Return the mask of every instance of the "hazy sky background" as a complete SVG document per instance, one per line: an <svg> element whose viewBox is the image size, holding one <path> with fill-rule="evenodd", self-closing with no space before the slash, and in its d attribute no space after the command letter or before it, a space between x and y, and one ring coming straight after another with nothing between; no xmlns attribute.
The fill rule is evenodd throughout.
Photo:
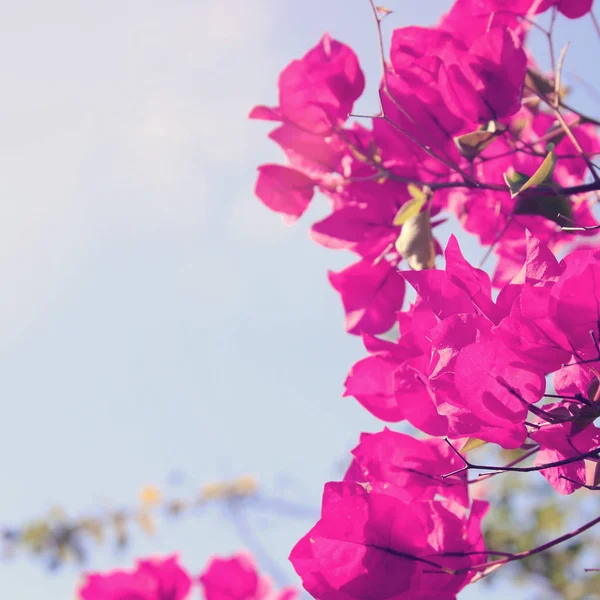
<svg viewBox="0 0 600 600"><path fill-rule="evenodd" d="M341 303L326 281L326 270L348 264L350 256L320 248L307 239L307 225L328 209L322 198L294 228L287 227L252 196L257 164L281 161L281 152L265 137L272 125L246 120L249 109L257 103L276 104L276 75L291 59L303 55L326 32L356 48L367 76L368 92L356 108L375 113L379 69L375 31L367 0L276 0L67 1L44 1L2 2L0 62L4 90L0 98L0 285L0 386L5 420L0 443L1 466L0 523L17 526L59 505L73 514L97 513L104 507L134 505L141 485L153 483L163 487L174 469L185 476L173 494L192 494L204 483L249 473L255 475L266 492L318 509L323 482L337 477L361 431L377 431L383 426L351 400L341 398L342 384L349 367L364 354L359 340L344 333ZM198 573L211 553L231 553L244 546L230 520L215 507L204 515L161 526L152 540L137 533L132 548L118 555L108 549L92 551L89 570L132 564L133 557L179 550L189 571ZM51 575L27 557L0 565L0 599L72 599L79 571L73 566ZM313 522L255 515L252 522L264 544L294 582L286 557L292 545ZM588 76L597 67L598 43L587 19L568 29L573 42L564 69ZM388 27L434 23L451 2L388 0ZM587 95L578 95L579 106L598 115L598 107ZM482 253L468 240L465 254L477 261ZM480 598L480 583L460 598ZM526 599L526 590L509 591L513 600ZM485 598L506 598L505 586Z"/></svg>

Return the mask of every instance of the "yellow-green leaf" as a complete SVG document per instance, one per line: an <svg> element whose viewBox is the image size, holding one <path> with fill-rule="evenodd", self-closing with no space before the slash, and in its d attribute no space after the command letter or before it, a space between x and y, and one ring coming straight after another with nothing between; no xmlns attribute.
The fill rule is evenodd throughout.
<svg viewBox="0 0 600 600"><path fill-rule="evenodd" d="M465 445L461 449L461 453L465 453L483 446L488 442L475 438L469 438Z"/></svg>
<svg viewBox="0 0 600 600"><path fill-rule="evenodd" d="M403 205L398 211L393 221L393 225L398 226L403 225L410 219L414 217L419 214L424 205L425 201L417 198L413 198Z"/></svg>
<svg viewBox="0 0 600 600"><path fill-rule="evenodd" d="M504 179L511 193L511 197L515 197L519 192L519 191L528 178L528 176L523 174L515 171L511 173L504 173Z"/></svg>
<svg viewBox="0 0 600 600"><path fill-rule="evenodd" d="M406 221L420 213L428 198L427 194L417 186L413 184L408 184L408 189L411 199L400 208L394 218L393 225L397 226L404 225Z"/></svg>
<svg viewBox="0 0 600 600"><path fill-rule="evenodd" d="M471 159L475 157L492 143L505 129L501 124L495 121L491 121L476 131L458 136L453 138L456 145L459 150L464 157Z"/></svg>
<svg viewBox="0 0 600 600"><path fill-rule="evenodd" d="M428 196L424 189L419 188L416 184L410 183L407 185L407 189L412 198L417 199L421 199L426 200Z"/></svg>
<svg viewBox="0 0 600 600"><path fill-rule="evenodd" d="M511 185L511 194L513 198L520 193L521 193L533 186L539 186L543 184L548 183L552 180L552 177L556 163L557 158L553 148L552 148L540 166L536 171L517 191L513 191Z"/></svg>

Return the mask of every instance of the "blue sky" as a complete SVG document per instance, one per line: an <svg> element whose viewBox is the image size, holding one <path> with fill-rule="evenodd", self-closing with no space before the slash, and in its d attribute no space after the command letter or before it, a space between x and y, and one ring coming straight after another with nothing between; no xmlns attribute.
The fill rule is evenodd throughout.
<svg viewBox="0 0 600 600"><path fill-rule="evenodd" d="M342 384L350 365L364 354L359 341L344 333L341 305L326 280L326 269L343 267L350 257L320 248L307 239L307 225L327 209L319 200L296 227L286 227L252 196L257 164L282 160L278 149L265 138L270 126L245 119L254 103L275 104L277 74L293 58L303 55L325 31L356 48L367 76L368 91L356 109L374 113L379 70L375 32L367 1L334 0L174 1L110 0L99 3L61 1L7 3L0 26L1 116L0 239L0 388L6 421L0 441L0 471L5 482L0 497L0 523L12 526L43 515L56 504L75 515L134 504L142 484L165 485L169 472L180 471L185 477L175 494L191 493L204 483L248 473L255 475L266 492L317 508L323 483L336 477L361 431L376 431L383 426L350 399L341 398ZM230 520L215 507L208 514L161 526L153 539L137 535L131 550L118 555L106 548L90 554L90 570L131 564L134 557L179 550L188 569L198 573L211 553L230 553L244 546ZM0 598L72 599L79 571L71 566L51 575L27 557L0 565ZM293 580L284 557L312 521L252 515L253 528ZM451 2L436 0L421 3L389 0L389 26L432 23ZM566 62L589 74L589 46L580 42L592 29L579 23ZM463 235L467 255L477 260L482 253ZM580 107L598 111L582 94ZM526 597L526 591L510 591L513 600ZM477 586L460 598L478 598ZM506 597L504 588L485 598Z"/></svg>

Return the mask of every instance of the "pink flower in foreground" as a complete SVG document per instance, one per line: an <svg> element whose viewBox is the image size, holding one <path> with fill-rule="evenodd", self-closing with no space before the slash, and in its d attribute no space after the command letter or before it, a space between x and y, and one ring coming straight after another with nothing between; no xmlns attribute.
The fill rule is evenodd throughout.
<svg viewBox="0 0 600 600"><path fill-rule="evenodd" d="M596 250L586 250L582 249L567 255L563 261L564 269L559 279L552 288L549 304L550 315L558 326L563 330L572 348L581 358L588 359L596 357L598 353L595 343L599 340L600 314L600 252Z"/></svg>
<svg viewBox="0 0 600 600"><path fill-rule="evenodd" d="M487 503L475 501L470 510L449 502L436 501L404 503L397 496L398 489L390 484L327 483L324 490L321 520L294 546L290 559L306 590L317 600L455 600L457 592L470 582L474 573L467 571L470 566L485 562L486 554L481 532L481 521L487 509ZM450 574L442 569L467 569L463 574Z"/></svg>
<svg viewBox="0 0 600 600"><path fill-rule="evenodd" d="M271 582L269 578L258 574L251 556L246 553L239 553L228 558L213 557L208 564L204 572L198 579L202 587L205 600L294 600L298 592L292 588L286 588L277 593L273 591Z"/></svg>
<svg viewBox="0 0 600 600"><path fill-rule="evenodd" d="M354 460L345 479L368 482L385 482L395 485L399 491L399 497L406 502L433 500L436 494L455 501L464 506L469 506L466 470L452 477L442 478L445 474L461 469L463 462L444 440L436 438L417 439L409 435L385 429L377 434L361 434L360 443L352 452Z"/></svg>
<svg viewBox="0 0 600 600"><path fill-rule="evenodd" d="M83 600L184 600L188 594L191 587L191 579L187 574L178 564L177 556L172 556L164 559L154 559L138 561L135 569L131 571L117 570L104 574L96 573L88 574L84 583L78 593Z"/></svg>
<svg viewBox="0 0 600 600"><path fill-rule="evenodd" d="M537 454L534 464L538 466L574 458L598 448L600 441L600 430L591 425L582 429L578 427L576 423L564 423L545 427L531 434L531 438L540 444L541 448ZM586 470L584 458L567 464L539 471L560 494L570 494L586 483Z"/></svg>

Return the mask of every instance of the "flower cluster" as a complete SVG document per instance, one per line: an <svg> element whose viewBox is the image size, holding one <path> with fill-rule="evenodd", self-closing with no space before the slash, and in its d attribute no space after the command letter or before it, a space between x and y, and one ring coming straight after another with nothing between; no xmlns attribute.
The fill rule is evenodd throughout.
<svg viewBox="0 0 600 600"><path fill-rule="evenodd" d="M467 452L472 442L493 442L507 448L529 448L527 456L536 453L534 465L558 492L566 495L587 484L586 459L594 466L600 458L600 430L593 423L600 415L600 345L600 250L579 249L558 262L546 244L528 233L526 260L518 274L492 300L490 276L466 263L453 237L445 250L446 270L405 271L401 274L417 291L416 303L397 316L402 337L394 344L367 334L363 338L370 355L353 366L346 382L346 394L354 396L372 413L387 421L407 420L429 434L447 436L452 442L434 437L422 440L386 429L375 435L363 434L343 482L326 484L321 519L293 549L290 559L312 596L326 600L376 598L454 598L457 592L488 566L480 525L488 503L470 499L467 471L472 466L459 451ZM548 375L554 379L552 399L543 403Z"/></svg>
<svg viewBox="0 0 600 600"><path fill-rule="evenodd" d="M599 488L600 430L593 423L600 415L600 251L580 244L559 263L556 252L593 234L598 227L589 205L600 188L600 174L592 159L600 152L597 122L565 103L567 92L561 85L562 57L546 75L525 48L538 14L552 10L549 51L555 18L579 19L590 12L593 0L458 0L435 27L405 27L394 30L379 89L380 111L366 128L361 120L347 121L365 85L358 59L349 47L326 36L300 60L293 61L280 75L278 107L255 106L250 117L280 123L270 136L285 151L288 165L261 165L255 193L261 201L291 224L305 213L317 190L329 200L330 214L311 226L311 238L326 247L353 251L358 261L328 278L344 304L347 332L362 336L368 355L351 367L344 390L376 417L386 422L405 422L433 437L420 439L389 430L362 435L344 480L325 485L320 521L295 545L290 558L307 591L320 600L453 599L462 588L502 564L525 556L487 551L480 526L489 505L470 493L469 469L539 471L561 495L582 487ZM464 228L499 257L492 276L466 262L453 235L443 251L433 235L446 210L454 214ZM466 456L473 448L487 444L524 452L507 466L474 465ZM371 3L381 42L381 21L390 12ZM403 311L406 284L416 290L416 302ZM376 336L395 326L401 335L394 342ZM443 254L445 269L434 269L436 256ZM532 456L532 466L521 465Z"/></svg>
<svg viewBox="0 0 600 600"><path fill-rule="evenodd" d="M540 445L539 461L543 464L587 453L600 445L599 431L592 423L600 414L596 398L600 376L594 367L600 360L598 341L600 337L600 251L580 248L559 263L545 244L528 233L526 261L519 273L503 288L493 302L489 275L465 262L455 238L450 238L445 252L446 270L409 271L401 273L417 292L417 300L408 310L397 315L402 336L395 344L365 334L364 339L369 355L353 366L346 381L346 394L354 397L374 415L387 421L408 420L413 426L433 435L444 435L452 440L467 437L495 443L505 448L519 448L530 438ZM568 466L542 471L559 491L568 493L586 481L581 474L583 460ZM556 403L540 405L546 394L546 378L553 376ZM570 472L572 481L568 482L557 476L563 470Z"/></svg>
<svg viewBox="0 0 600 600"><path fill-rule="evenodd" d="M134 570L128 571L117 570L102 574L88 574L79 591L80 600L181 600L188 598L191 590L196 584L200 587L204 600L295 600L298 591L290 587L276 593L269 578L258 573L253 560L249 554L242 552L227 558L214 557L210 560L203 573L194 580L179 564L177 556L171 556L163 559L139 560Z"/></svg>
<svg viewBox="0 0 600 600"><path fill-rule="evenodd" d="M473 578L472 567L485 561L486 554L481 532L481 521L487 510L488 504L477 499L470 504L465 473L443 479L442 475L456 469L460 462L447 444L438 439L420 440L387 429L378 434L362 436L360 443L353 452L354 459L342 483L327 483L324 491L321 520L297 543L291 554L290 559L308 592L315 598L324 599L431 599L449 600Z"/></svg>
<svg viewBox="0 0 600 600"><path fill-rule="evenodd" d="M520 267L526 252L525 233L528 229L555 251L576 237L561 230L563 225L595 226L583 184L593 155L600 152L600 142L593 122L564 104L564 89L556 89L556 78L542 74L524 48L530 27L528 18L551 8L572 19L588 14L592 0L459 0L435 27L406 27L394 30L380 88L381 114L373 118L371 128L347 119L366 84L357 57L349 47L325 35L303 58L294 61L280 74L278 107L256 106L249 116L281 123L269 136L285 151L288 165L261 165L255 191L260 200L290 223L303 215L317 190L330 201L331 214L311 226L311 238L329 248L351 250L359 260L340 272L330 274L330 283L341 296L346 315L346 329L353 334L377 334L390 329L402 304L404 282L395 269L402 259L414 270L431 268L440 249L433 235L440 211L452 211L467 231L477 235L483 246L493 246L499 260L492 282L499 287L509 281ZM538 171L551 149L554 163L537 186L523 186ZM424 194L414 215L415 202Z"/></svg>

